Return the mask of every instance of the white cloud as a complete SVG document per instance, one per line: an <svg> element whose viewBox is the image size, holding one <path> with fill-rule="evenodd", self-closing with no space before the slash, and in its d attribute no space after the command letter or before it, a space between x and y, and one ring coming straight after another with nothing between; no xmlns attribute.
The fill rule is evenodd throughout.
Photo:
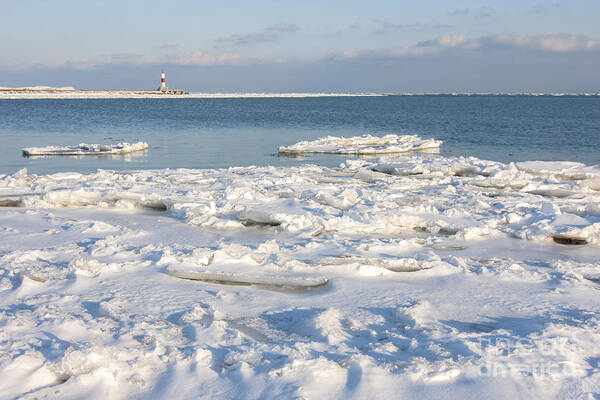
<svg viewBox="0 0 600 400"><path fill-rule="evenodd" d="M462 46L466 44L471 43L467 36L463 33L456 33L442 36L438 38L432 40L421 42L417 46L424 47L455 47Z"/></svg>
<svg viewBox="0 0 600 400"><path fill-rule="evenodd" d="M547 33L545 34L507 35L493 35L481 38L479 42L481 49L492 48L514 48L560 53L573 52L600 51L600 40L587 37L582 35L560 34Z"/></svg>
<svg viewBox="0 0 600 400"><path fill-rule="evenodd" d="M340 53L333 54L329 58L334 60L341 61L356 59L375 59L396 58L400 58L410 56L420 56L437 53L437 50L432 47L406 46L402 46L393 48L381 49L353 50L351 49L345 50Z"/></svg>
<svg viewBox="0 0 600 400"><path fill-rule="evenodd" d="M386 21L378 20L373 20L377 25L376 29L375 29L370 33L374 35L392 34L402 30L417 30L424 31L429 29L444 30L451 29L455 26L450 24L444 23L410 23L406 24L398 23L394 23Z"/></svg>
<svg viewBox="0 0 600 400"><path fill-rule="evenodd" d="M466 16L470 14L470 9L468 8L463 8L459 9L455 9L451 14L457 16Z"/></svg>
<svg viewBox="0 0 600 400"><path fill-rule="evenodd" d="M233 65L254 64L264 62L257 59L253 59L243 55L234 53L217 53L213 54L196 51L159 55L151 55L139 53L121 53L106 55L101 55L94 57L74 57L63 60L38 63L5 64L0 66L12 70L69 68L78 69L89 69L107 66L124 65L140 66L153 65L205 66Z"/></svg>
<svg viewBox="0 0 600 400"><path fill-rule="evenodd" d="M217 39L217 42L223 43L228 42L240 45L245 44L267 42L272 42L278 40L278 35L272 32L261 31L259 32L254 32L238 34L233 34L228 37L224 38Z"/></svg>
<svg viewBox="0 0 600 400"><path fill-rule="evenodd" d="M192 52L179 54L171 59L165 61L170 64L186 66L204 66L227 65L237 65L251 63L250 59L242 55L233 53L211 54L204 53L198 51Z"/></svg>
<svg viewBox="0 0 600 400"><path fill-rule="evenodd" d="M413 57L425 56L437 54L450 48L460 48L469 49L476 46L465 34L461 33L454 34L446 35L431 40L420 42L415 45L397 46L398 47L379 49L355 50L349 49L342 52L343 53L333 55L332 58L339 61L360 58L390 58Z"/></svg>
<svg viewBox="0 0 600 400"><path fill-rule="evenodd" d="M430 40L420 42L414 45L406 45L389 48L377 49L365 49L361 50L349 49L334 55L330 58L340 61L361 58L393 58L425 56L439 54L443 52L475 52L482 53L505 50L514 50L532 52L559 53L586 52L600 52L600 40L581 35L559 34L546 33L542 34L511 35L505 34L490 35L471 40L465 33L456 33L443 36Z"/></svg>
<svg viewBox="0 0 600 400"><path fill-rule="evenodd" d="M273 25L266 28L264 29L268 30L280 32L293 33L297 32L300 28L295 24L282 23L274 25Z"/></svg>
<svg viewBox="0 0 600 400"><path fill-rule="evenodd" d="M376 20L375 22L379 25L372 33L375 34L386 34L395 31L407 29L418 29L426 27L424 24L417 23L403 24L393 23L385 21Z"/></svg>
<svg viewBox="0 0 600 400"><path fill-rule="evenodd" d="M529 11L532 13L537 14L549 14L555 11L556 11L562 7L560 3L554 2L556 3L543 3L537 4L531 7Z"/></svg>
<svg viewBox="0 0 600 400"><path fill-rule="evenodd" d="M156 46L153 47L160 50L171 50L175 49L179 47L179 44L177 43L166 43Z"/></svg>
<svg viewBox="0 0 600 400"><path fill-rule="evenodd" d="M238 45L242 45L256 43L272 42L280 39L281 34L291 34L297 32L299 29L298 25L293 24L282 23L278 24L272 25L258 31L253 32L233 34L227 37L217 39L216 43L230 43Z"/></svg>
<svg viewBox="0 0 600 400"><path fill-rule="evenodd" d="M316 61L334 60L339 61L364 60L379 62L395 59L439 56L450 57L455 56L462 57L472 54L483 56L507 52L508 56L519 54L543 54L594 53L600 54L600 40L581 35L547 33L514 35L504 34L489 35L477 38L469 38L465 33L455 33L410 45L404 45L387 48L357 49L347 49ZM126 65L139 66L171 65L204 67L209 66L223 66L267 64L279 64L293 61L287 57L275 56L265 59L260 59L235 52L218 52L208 53L200 51L160 53L153 54L137 52L109 54L87 57L78 56L67 59L42 62L10 62L6 60L0 63L0 67L10 70L16 70L58 68L87 69L109 66ZM288 31L291 27L277 26L273 31L281 30Z"/></svg>
<svg viewBox="0 0 600 400"><path fill-rule="evenodd" d="M453 12L449 13L454 16L461 17L466 17L471 16L478 19L495 17L496 13L492 7L486 6L482 6L476 9L465 8L457 9L456 8Z"/></svg>

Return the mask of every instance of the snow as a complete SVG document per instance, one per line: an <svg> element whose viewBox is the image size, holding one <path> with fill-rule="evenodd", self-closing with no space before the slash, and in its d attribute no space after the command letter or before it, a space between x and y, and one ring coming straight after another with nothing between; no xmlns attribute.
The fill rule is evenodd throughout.
<svg viewBox="0 0 600 400"><path fill-rule="evenodd" d="M441 146L442 142L434 139L423 139L416 135L398 135L391 134L381 137L368 135L357 137L344 138L330 136L318 139L314 141L303 141L287 147L283 146L279 148L279 154L286 154L321 153L336 154L358 154L362 155L377 154L399 153L418 150L424 150L437 149Z"/></svg>
<svg viewBox="0 0 600 400"><path fill-rule="evenodd" d="M64 91L74 91L76 90L72 87L62 87L42 86L33 86L29 87L18 87L14 88L8 87L0 87L0 92L3 91L43 91L47 92Z"/></svg>
<svg viewBox="0 0 600 400"><path fill-rule="evenodd" d="M345 398L594 398L600 396L600 314L597 301L600 281L600 190L591 183L600 179L600 168L581 164L537 162L505 164L468 157L451 158L413 152L371 159L349 159L336 168L308 165L293 167L240 167L216 170L97 171L91 174L68 173L33 175L24 170L0 176L0 199L10 199L0 209L0 397L55 398ZM583 238L587 244L567 245L554 242L554 235Z"/></svg>
<svg viewBox="0 0 600 400"><path fill-rule="evenodd" d="M113 145L95 144L90 144L82 143L76 146L59 146L31 147L22 149L23 155L28 156L70 156L93 155L116 154L123 154L141 151L148 149L148 143L144 142L128 143L122 142Z"/></svg>
<svg viewBox="0 0 600 400"><path fill-rule="evenodd" d="M548 96L552 97L561 96L575 96L598 97L600 93L378 93L366 92L362 93L300 92L281 93L259 92L199 93L169 94L160 92L156 90L112 90L76 89L72 87L34 86L30 87L0 87L0 99L92 99L115 98L160 98L164 99L183 98L302 98L325 97L356 97L395 96L498 96L502 97L509 96Z"/></svg>
<svg viewBox="0 0 600 400"><path fill-rule="evenodd" d="M58 88L42 86L36 87L12 88L6 88L0 87L0 99L92 99L115 98L160 98L164 99L183 98L304 98L327 97L364 97L383 96L386 94L374 93L305 93L301 92L287 93L194 93L174 94L162 93L158 91L126 90L76 90L70 87Z"/></svg>

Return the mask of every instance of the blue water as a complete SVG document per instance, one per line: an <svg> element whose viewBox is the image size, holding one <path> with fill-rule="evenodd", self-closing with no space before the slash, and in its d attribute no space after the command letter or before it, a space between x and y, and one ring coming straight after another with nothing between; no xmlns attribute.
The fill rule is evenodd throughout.
<svg viewBox="0 0 600 400"><path fill-rule="evenodd" d="M464 155L505 162L528 160L567 160L583 162L590 165L600 163L600 98L577 96L553 97L515 96L389 96L381 97L286 98L230 99L146 99L0 100L0 173L11 173L25 167L32 173L49 173L63 171L89 172L99 169L210 168L255 165L295 165L308 162L331 166L338 165L349 157L332 155L310 155L299 158L277 156L277 147L328 135L351 136L366 134L418 134L423 137L442 139L441 156ZM23 147L54 145L74 145L80 143L108 143L146 140L151 148L146 152L124 156L107 156L26 158L20 153Z"/></svg>

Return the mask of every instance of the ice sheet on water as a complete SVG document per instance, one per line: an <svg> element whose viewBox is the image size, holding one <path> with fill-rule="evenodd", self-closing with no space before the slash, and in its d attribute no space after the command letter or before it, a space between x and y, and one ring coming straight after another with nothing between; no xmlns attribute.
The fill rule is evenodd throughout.
<svg viewBox="0 0 600 400"><path fill-rule="evenodd" d="M59 146L31 147L22 149L23 155L26 156L73 156L90 155L119 154L123 154L140 151L148 149L148 143L144 142L140 142L132 143L123 142L111 145L99 144L88 144L84 143L74 146Z"/></svg>
<svg viewBox="0 0 600 400"><path fill-rule="evenodd" d="M302 141L290 146L283 146L279 148L279 154L286 154L317 153L340 154L354 154L361 155L399 153L418 150L436 149L440 147L443 142L433 139L423 139L416 135L398 135L390 134L382 137L368 135L352 137L348 138L328 136L312 141Z"/></svg>

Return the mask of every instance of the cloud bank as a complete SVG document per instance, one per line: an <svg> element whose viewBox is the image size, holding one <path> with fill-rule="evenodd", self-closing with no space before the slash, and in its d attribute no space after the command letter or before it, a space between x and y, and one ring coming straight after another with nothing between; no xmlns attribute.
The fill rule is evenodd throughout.
<svg viewBox="0 0 600 400"><path fill-rule="evenodd" d="M430 40L420 42L414 45L391 47L393 48L356 50L350 49L333 55L332 58L340 61L359 58L394 58L428 56L452 52L467 52L483 54L492 52L513 50L514 51L557 53L596 52L600 53L600 40L581 35L545 33L541 34L526 34L518 35L500 34L483 36L473 40L463 33L456 33L443 36Z"/></svg>
<svg viewBox="0 0 600 400"><path fill-rule="evenodd" d="M192 91L273 91L440 92L471 91L510 92L536 91L598 92L600 88L600 40L589 36L555 33L509 35L497 34L473 38L463 33L454 33L411 44L385 48L368 48L348 49L317 58L301 60L293 55L286 57L259 58L238 52L177 51L177 47L167 54L124 53L72 58L55 63L20 64L10 67L0 65L7 82L15 82L15 86L31 86L48 83L47 78L52 76L54 86L73 86L81 88L134 87L149 88L161 68L168 70L173 87L180 87ZM289 32L296 28L285 25L273 25L272 32Z"/></svg>
<svg viewBox="0 0 600 400"><path fill-rule="evenodd" d="M581 53L600 53L600 40L586 36L560 33L528 34L516 35L502 34L488 35L473 39L462 33L454 33L409 45L404 45L386 48L370 49L348 49L333 53L315 62L326 60L347 61L361 59L377 60L416 57L447 56L473 54L482 56L502 52L519 52L523 57L532 56L536 53L553 53L558 54ZM129 53L106 54L93 57L73 57L62 61L13 64L6 63L0 67L6 69L18 70L52 68L62 68L85 69L119 65L141 66L160 65L193 66L201 67L212 66L232 66L266 64L278 64L294 59L283 57L265 58L261 59L234 52L206 52L198 51L175 52L159 55L133 52ZM276 36L280 33L297 32L298 26L291 24L279 24L268 27L262 32L256 32L234 39L240 43L268 41L271 34ZM168 49L176 49L175 45L169 45Z"/></svg>
<svg viewBox="0 0 600 400"><path fill-rule="evenodd" d="M252 32L233 34L227 37L217 39L216 42L221 44L228 43L238 45L243 45L256 43L273 42L279 40L282 34L288 34L297 32L299 28L296 24L280 23L269 26L261 30Z"/></svg>

